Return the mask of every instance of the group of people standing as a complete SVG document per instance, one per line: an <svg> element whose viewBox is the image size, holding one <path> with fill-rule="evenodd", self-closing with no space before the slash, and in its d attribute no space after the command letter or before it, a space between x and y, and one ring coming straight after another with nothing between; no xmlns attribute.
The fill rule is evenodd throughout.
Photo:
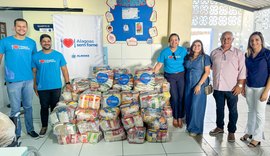
<svg viewBox="0 0 270 156"><path fill-rule="evenodd" d="M264 47L264 38L260 32L255 32L250 35L246 54L232 45L234 39L232 31L225 31L220 38L221 46L213 50L210 55L205 54L202 41L196 39L191 46L189 52L184 48L179 45L180 37L174 33L169 36L169 46L162 51L153 70L156 74L164 65L164 76L170 84L170 88L171 97L170 101L173 111L173 126L183 128L183 119L185 116L186 125L186 129L190 136L195 136L203 133L205 111L207 100L207 96L204 89L209 83L210 68L212 70L213 78L213 94L216 104L216 127L208 133L213 137L224 132L224 111L226 102L229 110L228 136L227 139L230 142L235 142L235 135L238 113L237 109L238 95L241 94L246 97L248 108L248 116L245 134L240 140L245 141L249 141L247 145L250 147L254 147L258 146L263 138L263 131L265 119L265 115L266 101L269 95L270 85L270 81L269 77L270 71L270 51Z"/></svg>
<svg viewBox="0 0 270 156"><path fill-rule="evenodd" d="M43 49L38 52L37 53L36 42L30 38L26 36L28 29L27 21L21 18L14 20L14 25L15 35L7 37L1 40L0 41L0 65L4 54L5 56L5 64L4 68L5 72L5 79L7 86L7 90L11 108L10 117L14 117L16 114L20 113L21 103L24 110L24 118L27 134L33 137L44 136L47 130L49 109L53 110L60 98L62 85L60 71L61 69L66 85L66 89L72 90L69 80L69 76L65 60L62 54L52 49L51 37L46 34L40 35L40 44ZM32 108L33 90L39 98L41 106L40 114L41 116L42 127L39 134L36 133L34 129L32 113ZM16 134L17 140L21 135L21 123L19 117L16 130Z"/></svg>

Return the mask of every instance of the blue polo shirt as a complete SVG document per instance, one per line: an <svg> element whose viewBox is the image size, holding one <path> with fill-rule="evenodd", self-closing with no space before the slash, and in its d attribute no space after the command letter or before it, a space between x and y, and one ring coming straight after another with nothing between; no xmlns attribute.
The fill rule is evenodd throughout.
<svg viewBox="0 0 270 156"><path fill-rule="evenodd" d="M247 73L246 83L248 87L258 88L265 87L267 83L268 78L270 73L270 50L263 48L255 58L254 57L253 59L251 54L248 58L247 56L245 62L246 63Z"/></svg>
<svg viewBox="0 0 270 156"><path fill-rule="evenodd" d="M164 71L167 73L172 73L183 72L184 70L184 64L183 66L185 56L187 55L187 50L185 48L178 46L176 51L174 52L175 56L175 60L173 54L173 53L169 47L165 48L160 54L160 55L157 60L159 62L163 64L164 66Z"/></svg>
<svg viewBox="0 0 270 156"><path fill-rule="evenodd" d="M46 54L41 51L33 55L32 68L36 68L37 70L36 76L37 90L46 90L57 89L62 87L61 76L61 67L66 65L66 62L63 55L61 53L54 50L51 53L47 54Z"/></svg>
<svg viewBox="0 0 270 156"><path fill-rule="evenodd" d="M36 45L35 41L27 37L23 40L16 39L14 36L10 36L0 40L0 54L4 54L5 56L5 81L10 82L17 82L31 80L33 79L32 69L31 68L32 54L37 52Z"/></svg>

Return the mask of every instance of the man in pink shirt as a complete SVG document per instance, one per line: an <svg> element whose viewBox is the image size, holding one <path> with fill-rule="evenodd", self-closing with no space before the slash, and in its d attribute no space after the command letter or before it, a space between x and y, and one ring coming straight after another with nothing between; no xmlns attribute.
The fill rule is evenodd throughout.
<svg viewBox="0 0 270 156"><path fill-rule="evenodd" d="M229 131L228 138L228 142L235 142L235 138L234 134L236 130L236 125L238 117L237 106L238 99L238 95L242 92L245 79L246 79L246 73L245 60L244 53L240 50L234 47L232 47L232 43L234 39L231 31L227 31L222 34L221 39L221 46L216 49L212 51L210 57L211 57L213 74L213 85L214 91L213 95L215 99L216 103L216 123L217 127L208 133L212 136L216 136L217 134L224 133L224 113L225 101L227 101L228 111L229 109L229 114L228 133Z"/></svg>

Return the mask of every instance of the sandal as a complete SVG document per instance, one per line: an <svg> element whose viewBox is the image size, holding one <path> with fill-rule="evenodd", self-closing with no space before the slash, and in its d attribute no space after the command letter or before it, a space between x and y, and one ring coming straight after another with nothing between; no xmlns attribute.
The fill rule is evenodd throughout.
<svg viewBox="0 0 270 156"><path fill-rule="evenodd" d="M247 141L248 137L250 139L252 139L252 135L246 134L239 139L242 141Z"/></svg>
<svg viewBox="0 0 270 156"><path fill-rule="evenodd" d="M250 142L249 143L247 146L251 148L256 148L254 147L260 146L261 143L262 142L253 140ZM258 143L253 143L253 142L257 142Z"/></svg>
<svg viewBox="0 0 270 156"><path fill-rule="evenodd" d="M178 122L175 118L173 121L173 125L176 129L179 125L178 124Z"/></svg>
<svg viewBox="0 0 270 156"><path fill-rule="evenodd" d="M183 123L182 119L178 119L178 124L179 128L182 128L183 127Z"/></svg>

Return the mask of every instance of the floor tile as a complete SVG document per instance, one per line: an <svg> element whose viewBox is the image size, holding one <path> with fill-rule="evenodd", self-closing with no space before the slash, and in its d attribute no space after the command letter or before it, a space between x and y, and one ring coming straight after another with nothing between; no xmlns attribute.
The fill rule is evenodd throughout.
<svg viewBox="0 0 270 156"><path fill-rule="evenodd" d="M167 154L167 156L206 156L206 154L204 153L186 153L182 154Z"/></svg>
<svg viewBox="0 0 270 156"><path fill-rule="evenodd" d="M179 133L175 132L171 134L172 138L169 142L165 143L162 143L164 147L167 154L185 153L200 153L204 151L200 148L200 147L198 143L194 140L195 139L191 137L186 133Z"/></svg>
<svg viewBox="0 0 270 156"><path fill-rule="evenodd" d="M146 141L144 144L130 144L126 141L123 141L123 155L138 155L149 154L153 155L160 154L166 154L163 147L161 143L150 143Z"/></svg>

